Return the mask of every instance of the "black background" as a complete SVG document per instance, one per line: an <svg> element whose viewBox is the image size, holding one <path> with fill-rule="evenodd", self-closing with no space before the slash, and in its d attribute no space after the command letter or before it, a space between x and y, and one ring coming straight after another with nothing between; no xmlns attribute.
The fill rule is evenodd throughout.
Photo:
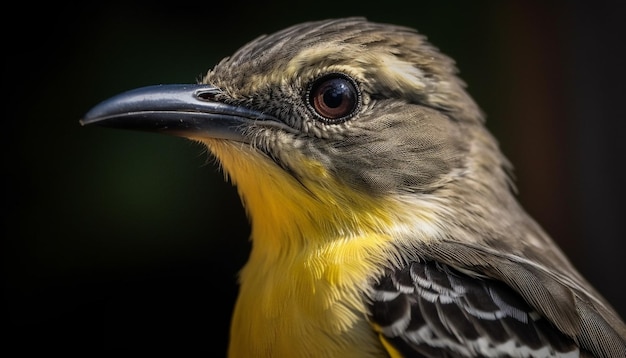
<svg viewBox="0 0 626 358"><path fill-rule="evenodd" d="M488 116L488 123L516 168L520 200L560 245L578 267L624 317L626 310L623 210L625 195L623 170L626 138L623 131L625 86L623 6L616 2L538 2L459 1L421 2L380 1L250 2L174 2L168 3L136 2L101 2L96 5L16 4L17 11L5 9L3 23L3 153L4 157L3 264L3 346L26 351L43 349L50 352L147 350L202 351L223 357L227 344L230 315L237 292L236 274L247 258L249 227L235 191L200 146L180 138L100 128L81 128L77 122L91 106L122 91L150 84L194 82L218 61L253 38L302 21L361 15L374 21L395 23L416 28L447 54L455 58L470 92Z"/></svg>

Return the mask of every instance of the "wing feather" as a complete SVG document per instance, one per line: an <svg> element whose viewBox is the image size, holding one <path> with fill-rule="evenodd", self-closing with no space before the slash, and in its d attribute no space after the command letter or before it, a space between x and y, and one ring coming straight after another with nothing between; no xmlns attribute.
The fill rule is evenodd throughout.
<svg viewBox="0 0 626 358"><path fill-rule="evenodd" d="M491 356L532 357L577 357L582 353L575 341L549 322L525 301L522 296L503 282L458 271L447 265L432 261L416 260L399 269L389 271L376 285L371 306L371 320L385 342L406 357L487 357Z"/></svg>

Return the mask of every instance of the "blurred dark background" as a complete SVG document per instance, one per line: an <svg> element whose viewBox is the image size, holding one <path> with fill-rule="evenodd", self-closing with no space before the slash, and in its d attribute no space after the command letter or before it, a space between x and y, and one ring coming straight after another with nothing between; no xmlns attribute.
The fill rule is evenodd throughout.
<svg viewBox="0 0 626 358"><path fill-rule="evenodd" d="M359 15L374 21L395 23L416 28L447 54L455 58L469 90L488 116L488 124L515 166L520 200L562 247L576 265L622 315L626 317L624 200L625 106L626 63L623 19L624 7L619 1L498 2L321 1L300 3L248 1L204 2L98 2L94 5L21 4L21 10L5 11L3 25L3 119L4 191L2 264L4 341L21 350L70 351L74 349L206 351L221 357L226 350L230 316L237 291L236 276L249 251L247 220L235 191L200 147L183 139L155 134L79 126L78 120L91 106L122 91L151 84L195 82L219 60L253 38L302 21Z"/></svg>

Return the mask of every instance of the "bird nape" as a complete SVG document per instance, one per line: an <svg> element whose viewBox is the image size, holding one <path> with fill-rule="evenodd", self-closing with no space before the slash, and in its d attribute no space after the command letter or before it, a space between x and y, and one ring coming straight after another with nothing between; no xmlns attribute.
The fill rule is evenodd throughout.
<svg viewBox="0 0 626 358"><path fill-rule="evenodd" d="M231 322L229 357L283 356L340 357L626 357L626 325L608 303L577 271L552 240L519 205L511 189L510 166L484 125L483 115L465 89L452 60L441 53L413 29L352 18L303 23L253 41L216 65L198 84L151 86L123 93L94 107L80 123L174 134L205 144L236 187L250 217L252 249L240 276L240 291Z"/></svg>

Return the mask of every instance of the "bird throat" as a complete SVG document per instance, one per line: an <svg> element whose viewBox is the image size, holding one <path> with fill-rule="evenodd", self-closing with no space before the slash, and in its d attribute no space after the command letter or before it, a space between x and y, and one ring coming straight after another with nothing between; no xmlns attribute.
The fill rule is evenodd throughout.
<svg viewBox="0 0 626 358"><path fill-rule="evenodd" d="M332 238L356 236L366 233L379 232L379 228L389 228L394 218L389 214L391 203L381 205L381 199L371 197L364 193L360 193L340 183L319 163L305 157L295 160L299 166L298 171L307 175L297 179L262 153L246 144L217 140L202 140L219 161L226 177L236 186L242 202L251 221L253 241L263 241L262 245L273 251L282 251L291 246L311 245L317 242L323 243Z"/></svg>

